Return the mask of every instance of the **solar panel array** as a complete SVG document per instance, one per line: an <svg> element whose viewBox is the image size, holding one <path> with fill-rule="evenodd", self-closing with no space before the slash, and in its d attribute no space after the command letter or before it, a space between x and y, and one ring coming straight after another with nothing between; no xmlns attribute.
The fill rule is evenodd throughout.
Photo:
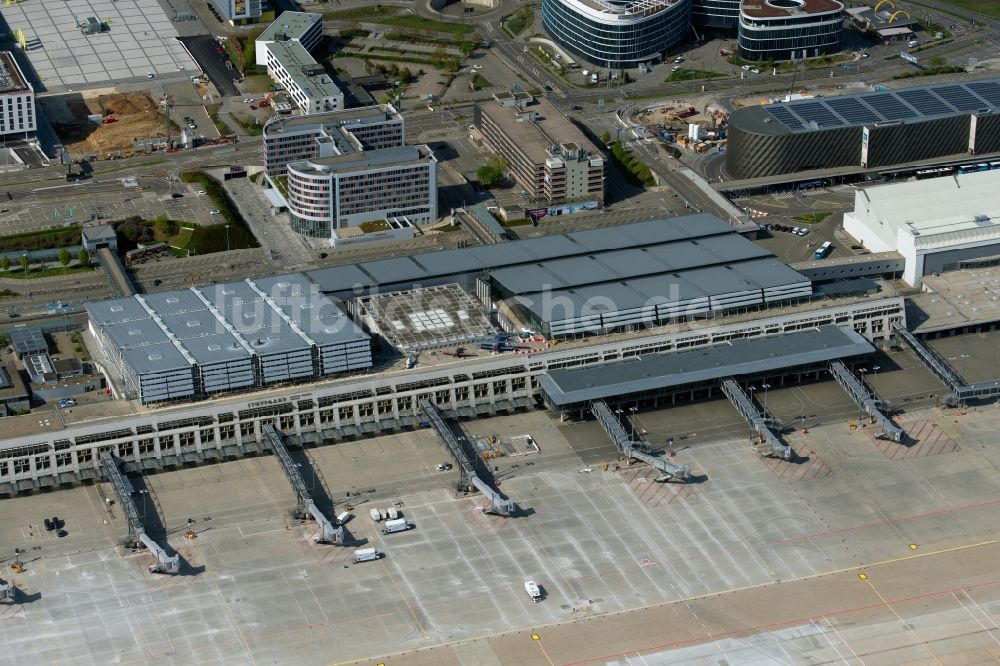
<svg viewBox="0 0 1000 666"><path fill-rule="evenodd" d="M986 112L1000 112L1000 78L959 84L953 83L930 85L894 91L887 91L823 99L814 99L772 104L765 107L767 112L791 131L797 132L844 127L853 127L893 121L916 121L981 111Z"/></svg>

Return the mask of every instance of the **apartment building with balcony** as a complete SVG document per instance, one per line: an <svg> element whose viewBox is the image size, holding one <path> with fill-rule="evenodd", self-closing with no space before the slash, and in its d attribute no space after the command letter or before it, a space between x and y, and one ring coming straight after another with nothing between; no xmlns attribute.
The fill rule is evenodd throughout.
<svg viewBox="0 0 1000 666"><path fill-rule="evenodd" d="M587 137L547 100L524 93L505 93L494 94L492 101L475 104L474 125L490 149L505 160L513 176L532 200L549 204L585 200L605 201L605 157Z"/></svg>

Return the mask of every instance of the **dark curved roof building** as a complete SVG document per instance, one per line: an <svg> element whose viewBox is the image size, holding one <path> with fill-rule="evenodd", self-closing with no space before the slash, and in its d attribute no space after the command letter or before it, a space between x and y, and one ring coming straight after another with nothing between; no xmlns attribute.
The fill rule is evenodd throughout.
<svg viewBox="0 0 1000 666"><path fill-rule="evenodd" d="M876 168L962 154L982 154L1000 151L1000 78L961 83L942 83L895 90L827 98L808 99L743 108L731 114L726 155L726 173L732 179L750 179L810 170L854 166Z"/></svg>

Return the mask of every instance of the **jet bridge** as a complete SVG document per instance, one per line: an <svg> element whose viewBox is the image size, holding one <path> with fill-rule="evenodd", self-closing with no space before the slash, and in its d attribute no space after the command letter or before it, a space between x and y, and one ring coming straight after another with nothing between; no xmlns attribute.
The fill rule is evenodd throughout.
<svg viewBox="0 0 1000 666"><path fill-rule="evenodd" d="M900 443L905 437L905 431L890 417L881 410L888 409L888 402L875 399L868 390L850 371L842 361L833 361L830 365L830 372L836 380L873 422L878 421L882 429L881 433L875 436L879 439L885 439Z"/></svg>
<svg viewBox="0 0 1000 666"><path fill-rule="evenodd" d="M759 411L734 378L730 377L722 380L720 386L723 393L734 407L743 417L758 435L762 444L767 446L761 454L766 457L782 458L786 460L792 460L795 454L791 447L780 440L770 428L778 422Z"/></svg>
<svg viewBox="0 0 1000 666"><path fill-rule="evenodd" d="M291 457L279 433L273 425L268 424L264 426L264 434L292 487L297 499L296 514L297 518L303 518L308 515L314 519L320 528L320 532L314 539L315 543L343 545L344 541L344 531L342 525L335 526L317 507L299 471L298 467Z"/></svg>
<svg viewBox="0 0 1000 666"><path fill-rule="evenodd" d="M156 558L156 562L149 567L150 573L179 573L179 555L168 556L163 548L145 533L145 528L133 499L134 488L126 476L121 472L115 459L111 452L106 451L101 454L101 462L108 477L118 497L119 505L125 515L129 530L128 541L133 547L140 543L144 545Z"/></svg>
<svg viewBox="0 0 1000 666"><path fill-rule="evenodd" d="M686 465L682 466L675 465L667 460L653 456L640 449L650 449L649 444L643 440L634 437L627 433L621 422L604 400L591 402L591 411L604 429L622 456L630 460L638 460L647 464L663 474L656 480L663 482L674 480L685 481L690 478L690 467Z"/></svg>
<svg viewBox="0 0 1000 666"><path fill-rule="evenodd" d="M419 405L439 437L458 464L464 478L490 500L490 505L484 508L484 512L502 516L511 516L516 512L517 508L515 503L501 494L487 482L483 480L482 476L489 475L489 471L476 456L474 451L466 451L466 446L456 436L436 405L428 400L420 400ZM481 475L477 470L477 464L483 468Z"/></svg>
<svg viewBox="0 0 1000 666"><path fill-rule="evenodd" d="M894 330L898 337L910 347L929 370L948 386L951 391L950 395L945 398L945 402L950 404L959 403L971 399L984 399L1000 395L1000 381L990 381L973 384L969 384L935 352L918 339L902 325L898 323L894 325Z"/></svg>

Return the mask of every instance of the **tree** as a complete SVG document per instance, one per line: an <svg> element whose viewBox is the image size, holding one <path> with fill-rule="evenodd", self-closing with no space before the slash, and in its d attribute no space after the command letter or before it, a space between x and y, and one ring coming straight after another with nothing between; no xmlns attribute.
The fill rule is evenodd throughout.
<svg viewBox="0 0 1000 666"><path fill-rule="evenodd" d="M930 58L927 63L934 67L941 67L945 65L947 61L943 56L939 55L935 55Z"/></svg>
<svg viewBox="0 0 1000 666"><path fill-rule="evenodd" d="M61 265L64 267L68 266L71 260L71 253L65 248L61 248L58 254L58 259Z"/></svg>
<svg viewBox="0 0 1000 666"><path fill-rule="evenodd" d="M477 177L482 186L489 188L500 185L506 180L507 165L500 156L495 154L490 157L487 163L479 168L477 172Z"/></svg>
<svg viewBox="0 0 1000 666"><path fill-rule="evenodd" d="M20 264L21 270L26 272L30 264L30 261L27 254L22 254L20 258Z"/></svg>
<svg viewBox="0 0 1000 666"><path fill-rule="evenodd" d="M5 255L0 260L0 267L6 272L10 270L11 262L9 257Z"/></svg>
<svg viewBox="0 0 1000 666"><path fill-rule="evenodd" d="M85 266L89 264L89 259L90 259L88 251L84 248L81 248L78 253L77 259L82 266Z"/></svg>
<svg viewBox="0 0 1000 666"><path fill-rule="evenodd" d="M604 144L607 145L611 143L611 136L610 132L606 130L601 136L601 139Z"/></svg>

